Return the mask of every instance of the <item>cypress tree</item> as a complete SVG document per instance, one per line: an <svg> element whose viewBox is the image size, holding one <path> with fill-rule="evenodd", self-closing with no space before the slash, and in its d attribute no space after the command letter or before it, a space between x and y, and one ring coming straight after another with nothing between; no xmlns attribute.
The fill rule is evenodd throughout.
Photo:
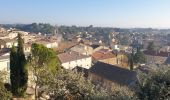
<svg viewBox="0 0 170 100"><path fill-rule="evenodd" d="M20 81L19 86L19 93L20 91L19 95L23 96L27 88L28 74L27 63L24 52L23 45L23 39L21 38L21 34L18 34L18 47L17 51L18 59L18 63L19 77L19 83Z"/></svg>
<svg viewBox="0 0 170 100"><path fill-rule="evenodd" d="M17 95L18 94L18 90L17 92L19 86L18 81L19 77L18 79L18 74L17 61L18 63L17 58L18 60L17 55L17 51L16 47L13 46L10 53L10 76L11 86L11 90L14 95Z"/></svg>
<svg viewBox="0 0 170 100"><path fill-rule="evenodd" d="M132 48L132 52L130 56L130 62L129 60L130 66L130 70L133 70L134 68L134 50Z"/></svg>
<svg viewBox="0 0 170 100"><path fill-rule="evenodd" d="M23 47L23 39L21 38L21 34L18 34L18 46L17 50L14 46L11 50L10 57L10 75L11 83L12 91L13 95L18 96L23 96L25 93L27 88L28 74L27 63L24 52Z"/></svg>

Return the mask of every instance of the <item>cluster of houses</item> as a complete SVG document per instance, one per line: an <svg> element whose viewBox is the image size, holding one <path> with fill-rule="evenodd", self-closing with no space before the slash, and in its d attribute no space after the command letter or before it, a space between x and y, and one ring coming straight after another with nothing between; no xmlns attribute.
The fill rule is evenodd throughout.
<svg viewBox="0 0 170 100"><path fill-rule="evenodd" d="M5 28L0 28L0 71L5 71L9 73L10 72L9 67L10 69L10 48L12 48L12 46L17 46L18 44L17 39L18 33L21 34L24 41L24 51L26 56L28 56L31 52L31 45L34 43L42 44L48 48L57 48L58 46L57 38L52 37L54 36L48 37L42 35L26 32L22 31L18 31L14 29L10 29L6 30ZM9 82L9 78L7 78L7 82ZM8 74L7 76L9 76Z"/></svg>
<svg viewBox="0 0 170 100"><path fill-rule="evenodd" d="M14 29L6 30L4 28L0 28L0 68L1 72L3 70L8 72L9 74L10 62L9 58L10 56L10 49L12 46L16 46L18 45L17 40L17 36L19 32L21 34L24 41L24 51L27 57L31 52L31 46L34 42L35 43L41 44L48 48L51 48L57 51L58 53L57 55L60 61L63 68L67 70L74 70L79 71L84 73L86 77L90 77L94 83L98 84L102 83L102 85L108 87L109 89L112 83L116 83L129 86L133 86L137 80L137 75L136 71L131 71L129 68L128 59L127 54L130 53L132 48L129 46L125 46L116 44L115 40L112 39L112 42L114 42L114 46L113 44L111 48L105 45L101 42L96 43L92 42L82 39L77 38L77 40L63 41L59 41L57 35L46 36L39 34L31 33L22 31L18 31ZM170 64L170 45L168 45L158 50L160 51L152 51L144 50L143 52L146 56L148 65L153 63L159 66L159 65L164 64ZM9 83L9 77L8 75L7 80Z"/></svg>
<svg viewBox="0 0 170 100"><path fill-rule="evenodd" d="M129 69L127 53L130 53L132 48L128 46L118 45L117 45L114 39L113 42L115 42L115 43L112 47L108 47L98 42L99 43L94 43L81 39L80 41L78 37L76 41L73 40L69 41L59 41L57 36L56 35L48 36L44 36L40 34L31 33L22 31L18 31L14 29L6 30L4 28L0 28L0 70L7 71L9 74L10 62L9 58L10 56L10 49L12 46L16 46L18 45L17 40L17 36L19 32L21 34L24 41L24 51L27 57L31 52L31 46L34 42L35 43L41 44L48 48L52 48L58 52L58 57L60 61L63 68L69 70L73 70L80 71L84 73L86 77L90 77L96 84L102 83L104 87L105 86L111 86L108 84L116 83L129 86L134 84L137 80L136 76L136 72ZM152 64L152 63L160 65L163 64L170 64L170 54L169 50L170 46L168 44L167 46L163 48L159 51L146 51L148 50L143 51L147 58L147 64ZM7 81L9 82L9 77L7 77Z"/></svg>
<svg viewBox="0 0 170 100"><path fill-rule="evenodd" d="M77 72L80 68L87 76L92 78L94 82L102 82L106 84L114 82L119 83L117 84L129 85L135 81L133 77L136 77L136 73L134 71L130 71L128 65L128 60L125 51L118 50L113 50L110 48L106 46L102 45L98 43L91 44L85 43L81 41L74 42L70 41L65 44L63 43L65 42L58 42L57 37L55 36L45 36L38 34L30 33L22 31L11 30L11 31L0 32L0 70L4 70L5 71L10 72L9 67L10 69L10 62L9 58L10 54L10 48L13 46L17 46L17 36L19 32L21 34L24 41L24 51L27 57L31 52L31 44L34 43L42 44L48 48L54 48L52 49L61 51L57 55L64 69L71 70L77 70ZM9 76L7 81L9 82Z"/></svg>
<svg viewBox="0 0 170 100"><path fill-rule="evenodd" d="M58 57L64 69L73 70L75 70L79 72L83 72L86 77L90 77L94 83L98 84L102 84L102 85L107 87L108 89L110 85L111 86L112 83L116 83L118 84L125 85L129 86L134 85L137 80L136 76L136 72L134 71L129 70L128 61L128 59L125 51L119 51L113 50L108 47L102 45L96 44L89 44L79 43L72 46L67 49L63 49L65 50L63 52L58 54Z"/></svg>

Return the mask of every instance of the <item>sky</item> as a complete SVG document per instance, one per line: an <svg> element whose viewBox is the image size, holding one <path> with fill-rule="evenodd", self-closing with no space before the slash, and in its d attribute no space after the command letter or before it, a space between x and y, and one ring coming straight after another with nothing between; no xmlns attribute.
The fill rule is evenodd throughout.
<svg viewBox="0 0 170 100"><path fill-rule="evenodd" d="M153 28L170 28L170 0L1 0L0 3L0 23L3 24L12 24L21 23L26 24L36 22L47 23L61 25L69 25L86 26L91 25L105 27L109 27L132 28L147 28L145 27Z"/></svg>

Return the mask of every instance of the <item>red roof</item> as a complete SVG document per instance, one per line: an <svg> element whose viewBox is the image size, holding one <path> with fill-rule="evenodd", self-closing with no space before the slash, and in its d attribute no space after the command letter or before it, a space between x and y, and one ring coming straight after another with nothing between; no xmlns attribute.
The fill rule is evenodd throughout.
<svg viewBox="0 0 170 100"><path fill-rule="evenodd" d="M92 54L92 56L94 60L100 60L112 58L116 57L115 54L112 53L112 52L105 49L101 49L100 51L96 51L96 52Z"/></svg>

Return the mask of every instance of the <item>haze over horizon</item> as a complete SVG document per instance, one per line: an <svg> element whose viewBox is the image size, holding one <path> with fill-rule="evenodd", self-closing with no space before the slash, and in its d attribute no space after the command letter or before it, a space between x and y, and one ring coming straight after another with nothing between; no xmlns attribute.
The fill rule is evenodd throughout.
<svg viewBox="0 0 170 100"><path fill-rule="evenodd" d="M91 25L103 27L110 27L133 28L170 28L170 6L169 8L170 1L166 0L121 0L85 0L35 0L31 0L27 1L23 0L3 0L0 4L0 10L1 14L0 19L0 24L9 24L22 23L24 24L36 22L47 23L61 25L69 25L86 26Z"/></svg>

